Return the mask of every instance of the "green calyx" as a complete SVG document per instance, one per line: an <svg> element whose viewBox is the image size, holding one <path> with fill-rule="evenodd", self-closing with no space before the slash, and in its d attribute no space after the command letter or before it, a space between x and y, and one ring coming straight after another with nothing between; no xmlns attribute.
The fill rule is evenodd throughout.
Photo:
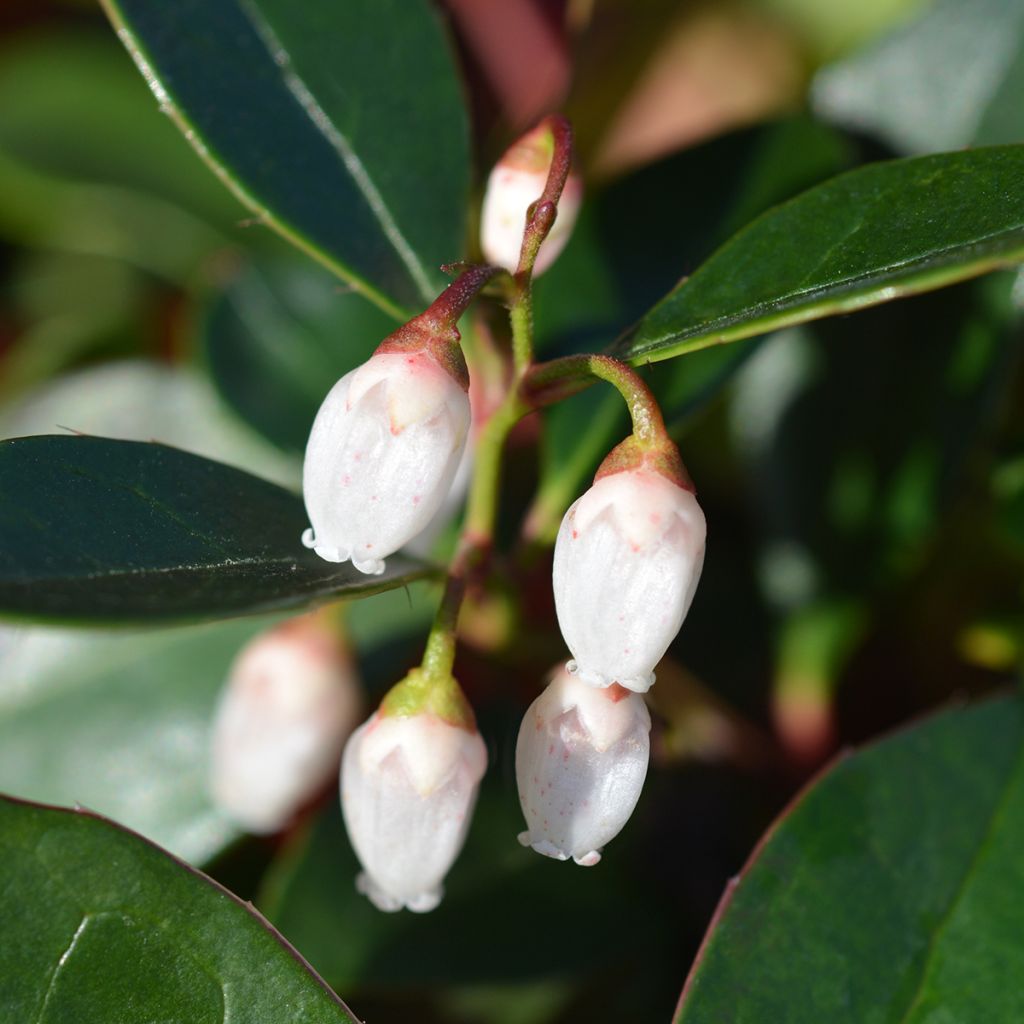
<svg viewBox="0 0 1024 1024"><path fill-rule="evenodd" d="M413 668L405 678L390 689L381 702L380 711L381 716L409 717L421 714L433 714L448 724L472 732L476 729L475 715L459 684L451 675L432 675L421 668Z"/></svg>
<svg viewBox="0 0 1024 1024"><path fill-rule="evenodd" d="M695 488L682 460L677 446L666 437L654 442L641 440L635 435L632 435L615 447L602 462L595 476L595 481L618 472L642 470L659 474L686 491L695 492Z"/></svg>

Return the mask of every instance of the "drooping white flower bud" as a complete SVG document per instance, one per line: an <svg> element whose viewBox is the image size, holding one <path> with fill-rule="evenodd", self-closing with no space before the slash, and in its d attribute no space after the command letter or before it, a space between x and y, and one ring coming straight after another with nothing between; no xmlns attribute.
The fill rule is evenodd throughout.
<svg viewBox="0 0 1024 1024"><path fill-rule="evenodd" d="M359 720L360 693L349 657L336 634L315 616L303 616L267 631L250 641L236 657L221 695L212 728L210 792L218 806L252 833L276 832L331 778L339 761L344 742Z"/></svg>
<svg viewBox="0 0 1024 1024"><path fill-rule="evenodd" d="M703 565L706 531L705 518L693 494L644 461L635 466L600 472L593 486L569 508L560 527L554 551L553 588L560 629L574 659L567 667L593 686L616 684L643 693L654 683L654 668L678 632L691 603Z"/></svg>
<svg viewBox="0 0 1024 1024"><path fill-rule="evenodd" d="M650 719L643 697L616 686L597 690L560 668L548 686L529 708L520 729L516 751L516 773L520 802L528 827L519 837L521 843L544 855L563 860L572 857L577 864L590 867L599 861L601 848L619 833L632 813L639 798L648 767Z"/></svg>
<svg viewBox="0 0 1024 1024"><path fill-rule="evenodd" d="M343 377L329 392L314 422L306 450L303 477L304 499L312 527L303 534L303 543L329 562L351 561L360 572L378 574L384 571L384 559L420 533L430 522L448 494L463 452L470 421L470 405L465 389L429 350L413 351L380 351L362 366Z"/></svg>
<svg viewBox="0 0 1024 1024"><path fill-rule="evenodd" d="M528 209L542 195L552 161L554 144L551 129L546 123L542 123L511 146L497 163L489 176L481 214L481 246L487 261L515 272L519 261ZM542 244L534 265L534 275L542 273L551 265L562 251L570 238L582 200L582 184L576 172L570 172L557 205L557 216L549 234Z"/></svg>
<svg viewBox="0 0 1024 1024"><path fill-rule="evenodd" d="M381 911L397 911L404 907L417 912L428 912L437 906L443 894L443 879L462 848L487 758L485 745L475 726L456 725L429 711L408 715L377 712L352 735L344 751L341 775L341 801L347 831L364 870L356 885Z"/></svg>

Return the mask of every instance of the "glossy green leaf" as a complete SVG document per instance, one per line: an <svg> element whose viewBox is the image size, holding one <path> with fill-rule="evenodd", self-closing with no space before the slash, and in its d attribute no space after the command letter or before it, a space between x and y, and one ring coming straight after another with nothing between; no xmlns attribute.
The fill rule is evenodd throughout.
<svg viewBox="0 0 1024 1024"><path fill-rule="evenodd" d="M669 156L613 182L588 196L566 249L552 267L537 279L534 291L535 319L539 348L550 350L594 351L605 347L734 233L766 210L835 174L850 164L849 146L836 130L802 115L739 131Z"/></svg>
<svg viewBox="0 0 1024 1024"><path fill-rule="evenodd" d="M393 313L419 309L444 286L438 266L462 257L468 170L467 123L450 50L436 15L425 0L234 0L213 4L200 0L155 5L147 0L104 0L108 14L163 107L235 194L260 218Z"/></svg>
<svg viewBox="0 0 1024 1024"><path fill-rule="evenodd" d="M950 284L1024 259L1024 146L1007 146L874 164L837 177L764 214L730 240L631 329L616 347L617 354L636 363L666 359L719 343L734 341L784 326L855 309Z"/></svg>
<svg viewBox="0 0 1024 1024"><path fill-rule="evenodd" d="M203 863L220 852L241 833L212 803L207 793L209 731L216 700L234 657L245 642L267 623L262 619L249 619L213 625L139 632L70 630L5 626L0 631L0 790L38 802L83 806L114 819L191 862Z"/></svg>
<svg viewBox="0 0 1024 1024"><path fill-rule="evenodd" d="M840 761L805 792L764 837L736 886L726 892L688 981L676 1019L678 1024L750 1022L865 1024L922 1024L926 1021L1011 1021L1024 1018L1024 936L1020 928L1020 894L1024 887L1024 707L1017 696L946 712Z"/></svg>
<svg viewBox="0 0 1024 1024"><path fill-rule="evenodd" d="M122 1024L156 1020L164 1024L217 1024L230 1018L258 1024L354 1024L355 1017L299 956L255 911L205 876L189 868L142 838L90 813L56 809L0 798L0 859L4 866L4 886L0 888L0 919L4 924L4 940L0 954L0 1003L6 1020L45 1023Z"/></svg>
<svg viewBox="0 0 1024 1024"><path fill-rule="evenodd" d="M821 116L849 128L869 133L885 141L895 152L909 154L954 149L969 145L1021 142L1024 137L1024 104L1020 103L1024 69L1024 2L1020 0L937 0L910 23L818 73L813 84L813 103Z"/></svg>
<svg viewBox="0 0 1024 1024"><path fill-rule="evenodd" d="M397 323L357 293L344 291L338 280L307 260L250 263L211 304L198 327L206 364L220 393L241 418L280 447L291 452L303 452L315 414L329 389L341 376L368 358L383 338L395 329Z"/></svg>
<svg viewBox="0 0 1024 1024"><path fill-rule="evenodd" d="M303 548L299 538L307 523L301 499L283 489L228 466L164 446L87 437L39 436L0 442L0 612L20 617L86 622L200 619L306 606L328 598L372 594L426 575L425 566L393 555L383 576L364 576L350 566L329 564Z"/></svg>

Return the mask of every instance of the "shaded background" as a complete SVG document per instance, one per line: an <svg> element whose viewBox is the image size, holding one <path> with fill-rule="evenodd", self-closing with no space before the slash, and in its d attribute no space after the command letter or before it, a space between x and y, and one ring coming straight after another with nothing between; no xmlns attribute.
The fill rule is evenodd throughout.
<svg viewBox="0 0 1024 1024"><path fill-rule="evenodd" d="M1020 664L1024 512L1024 435L1019 358L1024 283L1003 272L926 296L668 362L648 370L697 484L710 526L707 565L693 610L652 691L652 771L635 817L595 870L584 871L521 851L512 761L518 720L560 652L544 551L497 582L490 603L470 618L457 672L477 708L492 760L469 840L435 914L382 916L353 891L354 864L332 792L272 841L244 838L204 793L208 716L233 654L266 620L131 633L5 628L0 635L0 788L21 797L93 807L161 842L258 904L364 1019L466 1022L667 1021L718 896L783 802L827 756L943 704L1004 686ZM518 131L550 108L563 108L575 122L589 200L569 250L537 287L538 337L546 354L601 347L759 211L861 161L1024 137L1024 5L1019 0L699 3L452 1L443 9L457 40L475 129L478 178ZM0 424L3 437L65 429L173 443L294 486L311 417L332 381L370 353L389 321L247 217L164 117L100 13L90 4L8 0L0 10ZM537 483L581 451L596 461L626 430L615 402L595 389L548 415L544 443L534 422L518 432L511 452L503 527L510 547ZM370 701L416 661L435 593L419 586L353 604L347 621Z"/></svg>

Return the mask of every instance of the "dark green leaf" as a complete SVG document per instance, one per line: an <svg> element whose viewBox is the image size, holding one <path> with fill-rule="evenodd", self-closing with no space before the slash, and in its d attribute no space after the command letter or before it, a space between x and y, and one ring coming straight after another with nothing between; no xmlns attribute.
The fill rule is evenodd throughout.
<svg viewBox="0 0 1024 1024"><path fill-rule="evenodd" d="M0 631L0 789L23 798L66 805L80 804L119 821L193 863L206 862L240 834L207 796L209 730L215 703L237 650L267 622L252 619L213 625L132 633L4 627Z"/></svg>
<svg viewBox="0 0 1024 1024"><path fill-rule="evenodd" d="M1024 1019L1024 940L1020 925L1020 894L1024 889L1024 710L1019 697L1008 697L967 710L949 711L841 761L807 790L765 836L735 888L726 893L690 977L676 1019L679 1024L734 1022L920 1024L926 1021L1012 1021Z"/></svg>
<svg viewBox="0 0 1024 1024"><path fill-rule="evenodd" d="M1024 106L1021 102L1021 76L1024 72L1024 2L1020 0L936 0L914 21L818 73L813 86L814 106L822 116L850 128L871 133L886 142L896 152L909 154L954 149L968 145L1020 142L1024 136Z"/></svg>
<svg viewBox="0 0 1024 1024"><path fill-rule="evenodd" d="M438 265L462 257L468 169L467 123L449 48L436 15L424 0L227 0L221 3L192 0L160 5L144 0L104 0L109 15L160 102L210 165L257 216L393 313L419 309L443 287Z"/></svg>
<svg viewBox="0 0 1024 1024"><path fill-rule="evenodd" d="M4 886L0 888L0 918L4 923L4 941L0 955L0 1005L11 1022L102 1024L159 1021L163 1024L216 1024L231 1019L260 1024L354 1024L355 1018L285 941L253 910L205 876L190 869L140 837L90 813L47 808L0 797L0 861L4 866Z"/></svg>
<svg viewBox="0 0 1024 1024"><path fill-rule="evenodd" d="M326 393L337 379L370 356L381 340L395 328L397 323L357 293L343 290L336 279L309 261L281 261L248 265L214 301L200 325L201 341L213 380L230 406L248 423L281 448L299 453L304 449L314 417Z"/></svg>
<svg viewBox="0 0 1024 1024"><path fill-rule="evenodd" d="M228 466L164 446L89 437L39 436L0 442L0 612L21 617L88 622L199 619L306 606L329 597L360 596L396 587L427 574L425 566L393 555L383 576L364 576L348 565L331 565L302 547L299 536L307 523L301 500L283 489Z"/></svg>
<svg viewBox="0 0 1024 1024"><path fill-rule="evenodd" d="M1024 146L1008 146L875 164L841 175L766 213L732 239L647 314L617 345L617 354L636 363L666 359L715 344L734 341L781 327L936 288L1024 259Z"/></svg>

